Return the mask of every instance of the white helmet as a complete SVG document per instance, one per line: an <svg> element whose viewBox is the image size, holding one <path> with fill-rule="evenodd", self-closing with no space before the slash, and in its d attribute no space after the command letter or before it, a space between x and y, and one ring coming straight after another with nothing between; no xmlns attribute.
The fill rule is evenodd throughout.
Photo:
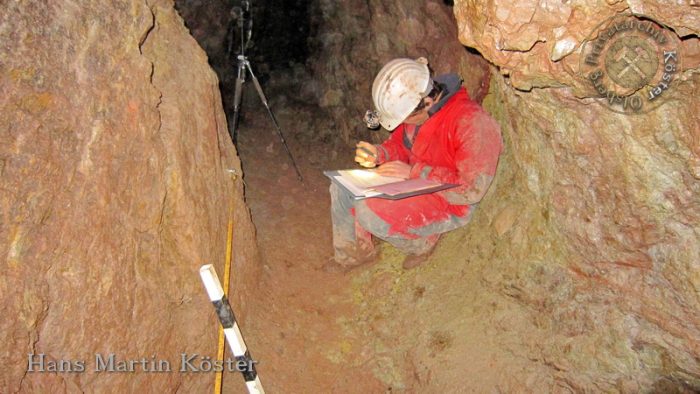
<svg viewBox="0 0 700 394"><path fill-rule="evenodd" d="M376 108L379 113L379 121L382 126L390 131L396 128L416 108L423 98L427 96L432 89L432 82L426 59L422 57L415 60L400 58L392 60L383 67L374 80L372 88L372 97Z"/></svg>

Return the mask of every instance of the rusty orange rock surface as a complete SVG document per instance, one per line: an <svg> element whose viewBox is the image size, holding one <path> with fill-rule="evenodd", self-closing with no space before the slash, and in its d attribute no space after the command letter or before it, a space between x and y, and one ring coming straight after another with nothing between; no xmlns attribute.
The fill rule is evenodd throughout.
<svg viewBox="0 0 700 394"><path fill-rule="evenodd" d="M493 201L495 232L516 242L510 253L516 261L539 260L564 267L569 285L567 297L555 292L547 295L538 290L526 264L518 268L505 264L500 269L519 271L528 292L538 295L526 302L536 308L543 303L552 306L545 314L564 315L568 318L552 320L552 336L544 347L565 360L580 376L565 379L574 390L629 390L624 387L658 387L670 381L681 387L700 387L700 297L700 265L700 188L697 163L700 156L700 119L697 115L700 63L697 56L700 8L692 2L677 3L637 1L590 4L585 2L456 2L455 9L461 43L475 48L498 68L486 106L502 123L510 153L500 174L509 181L499 182L493 195L508 192L515 184L518 191L506 201ZM621 22L602 47L603 73L644 73L639 57L647 53L641 28L652 22L649 32L659 30L669 44L658 51L660 66L673 70L673 80L663 92L663 102L642 111L626 111L597 96L581 66L592 39L607 33L611 16L633 13ZM504 216L514 202L523 204L516 227L527 226L525 242L503 230ZM535 247L526 243L544 243L563 248L554 255L538 256ZM591 341L601 344L574 355L559 351ZM647 92L664 77L661 69L645 84L634 88ZM591 328L572 336L563 334L572 323ZM623 37L625 22L634 27L641 39ZM563 279L551 277L538 284L560 287ZM631 49L613 47L620 36L618 47L626 42ZM663 59L672 51L681 59ZM603 344L613 331L616 339ZM617 70L609 63L622 61Z"/></svg>
<svg viewBox="0 0 700 394"><path fill-rule="evenodd" d="M86 1L79 4L58 2L12 2L4 5L0 25L0 250L3 256L0 266L0 335L3 339L0 348L0 391L7 392L115 391L134 392L202 391L213 383L213 374L147 373L94 373L95 354L114 354L120 359L166 359L177 369L181 352L215 356L217 323L197 274L199 265L212 262L222 274L230 205L235 213L236 286L243 290L254 283L256 254L248 212L243 202L239 161L229 139L215 76L169 1L143 1L111 2ZM29 353L44 354L47 360L84 360L86 373L27 372ZM239 310L246 310L239 293L233 300ZM237 171L238 179L234 180L228 170Z"/></svg>

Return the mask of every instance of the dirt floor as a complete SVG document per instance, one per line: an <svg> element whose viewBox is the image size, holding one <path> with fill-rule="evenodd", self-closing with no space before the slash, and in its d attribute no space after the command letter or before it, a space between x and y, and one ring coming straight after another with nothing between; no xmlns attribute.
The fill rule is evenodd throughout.
<svg viewBox="0 0 700 394"><path fill-rule="evenodd" d="M258 311L245 328L251 343L252 354L259 362L259 373L266 389L273 393L336 392L383 392L389 388L375 378L362 361L370 355L358 353L363 339L343 330L342 322L351 320L358 312L350 285L351 275L325 272L322 267L332 255L332 240L330 214L329 180L322 173L323 169L346 168L352 165L352 151L337 153L322 144L299 140L292 128L300 123L293 121L295 109L274 109L304 177L304 183L299 182L269 117L253 91L246 91L246 112L241 124L238 145L245 173L246 195L257 231L257 240L264 266L262 282L253 309ZM232 377L226 386L243 385L238 377Z"/></svg>
<svg viewBox="0 0 700 394"><path fill-rule="evenodd" d="M429 264L406 272L401 267L403 256L387 243L381 243L379 261L344 274L325 272L322 267L332 255L329 181L321 172L326 169L351 168L353 150L316 142L299 128L314 127L314 109L283 99L278 107L273 106L305 179L303 184L298 181L269 118L253 91L249 89L244 95L246 112L241 124L238 145L245 175L246 197L257 231L257 240L264 266L260 290L250 302L251 310L243 328L264 386L271 393L401 393L526 392L566 392L552 373L553 369L532 342L544 341L546 331L528 331L529 342L519 340L517 330L532 326L537 316L510 297L504 297L491 282L495 246L488 244L481 250L464 250L478 231L455 231L443 236ZM227 376L225 384L226 392L246 392L240 376ZM475 229L488 225L486 215L477 215L470 226Z"/></svg>

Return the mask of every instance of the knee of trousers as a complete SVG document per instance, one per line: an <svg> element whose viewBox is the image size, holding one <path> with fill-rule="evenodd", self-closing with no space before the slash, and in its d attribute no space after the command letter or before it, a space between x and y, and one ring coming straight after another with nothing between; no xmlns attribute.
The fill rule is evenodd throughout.
<svg viewBox="0 0 700 394"><path fill-rule="evenodd" d="M389 237L389 231L390 225L376 214L367 204L365 201L361 200L355 203L355 211L356 217L359 223L364 229L381 238Z"/></svg>
<svg viewBox="0 0 700 394"><path fill-rule="evenodd" d="M331 183L329 190L331 198L332 209L338 209L342 211L352 209L354 201L350 193L336 185L335 183Z"/></svg>

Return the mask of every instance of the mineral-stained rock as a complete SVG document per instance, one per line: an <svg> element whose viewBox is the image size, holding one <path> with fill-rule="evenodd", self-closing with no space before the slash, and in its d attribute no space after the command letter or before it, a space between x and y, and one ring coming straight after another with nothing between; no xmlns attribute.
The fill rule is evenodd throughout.
<svg viewBox="0 0 700 394"><path fill-rule="evenodd" d="M108 2L87 0L79 2L5 2L0 21L0 250L2 256L0 282L1 392L107 391L118 392L204 392L213 381L213 374L177 373L181 352L215 356L217 323L196 271L201 264L214 263L222 275L230 208L234 213L234 303L244 319L245 304L239 295L252 291L256 269L250 217L243 202L239 163L227 132L215 75L206 63L206 55L191 38L168 0ZM173 373L94 373L95 355L114 353L118 359L169 359ZM29 353L45 354L46 360L84 360L85 373L26 372ZM229 170L239 175L234 181Z"/></svg>
<svg viewBox="0 0 700 394"><path fill-rule="evenodd" d="M507 234L518 234L518 227L528 229L528 242L562 247L561 253L542 255L540 248L518 242L505 252L510 258L493 260L492 269L518 277L518 285L527 296L516 296L539 312L553 334L541 347L553 358L565 358L570 366L556 373L575 390L623 390L624 386L650 388L657 382L669 380L676 386L700 388L700 188L696 169L700 158L700 120L697 116L700 66L697 55L700 9L687 3L611 2L594 5L580 2L478 2L456 1L455 10L462 42L478 50L506 76L494 76L486 108L497 116L506 137L506 156L499 170L500 176L484 209L493 209L494 232L503 237L503 214L514 202L521 207L515 228ZM614 112L605 100L583 93L579 69L584 41L608 16L628 10L669 27L668 36L678 44L683 68L665 94L665 101L654 109L638 114ZM566 274L536 276L530 261L540 261L537 265L564 267ZM545 292L541 288L559 288L566 282L567 292Z"/></svg>
<svg viewBox="0 0 700 394"><path fill-rule="evenodd" d="M700 26L700 6L692 4L648 1L611 1L607 4L591 5L587 2L521 1L514 3L502 0L489 3L458 0L454 8L455 14L459 22L459 37L463 44L476 49L487 59L498 66L501 73L510 77L509 82L516 88L526 90L536 87L559 86L563 84L578 87L579 81L580 45L592 37L606 20L621 13L632 13L643 18L649 18L662 24L671 27L688 48L684 54L689 57L682 62L685 70L696 69L700 63L697 47L697 37ZM581 91L577 91L577 97L585 94Z"/></svg>
<svg viewBox="0 0 700 394"><path fill-rule="evenodd" d="M460 387L487 392L660 392L700 390L700 143L700 120L697 116L700 52L697 5L674 2L618 1L598 2L456 1L456 27L447 5L439 1L321 1L313 4L319 34L314 43L318 54L310 61L316 80L304 87L304 95L318 98L336 124L328 131L350 142L356 138L381 139L364 132L360 117L371 106L370 85L381 64L396 56L428 56L438 73L458 69L477 100L489 88L483 104L500 122L506 144L495 181L468 226L445 235L428 264L410 272L394 269L401 257L384 247L382 265L364 270L354 281L361 314L349 329L366 333L367 368L388 386L414 392L451 392ZM6 256L1 284L4 318L0 323L3 345L2 391L44 391L49 387L91 391L108 384L116 390L202 391L208 375L23 374L27 352L45 353L52 358L88 358L113 351L126 357L176 358L181 352L211 352L213 317L208 314L195 270L202 261L223 261L226 215L231 195L236 203L237 294L251 294L254 250L243 248L251 235L239 183L232 184L223 170L239 167L227 138L214 78L168 2L113 7L86 1L80 8L10 4L2 16L1 96L2 249ZM667 27L682 56L676 78L658 106L640 114L621 113L596 96L580 69L586 43L604 19L628 11ZM456 36L494 65L489 73L484 61L458 43Z"/></svg>

